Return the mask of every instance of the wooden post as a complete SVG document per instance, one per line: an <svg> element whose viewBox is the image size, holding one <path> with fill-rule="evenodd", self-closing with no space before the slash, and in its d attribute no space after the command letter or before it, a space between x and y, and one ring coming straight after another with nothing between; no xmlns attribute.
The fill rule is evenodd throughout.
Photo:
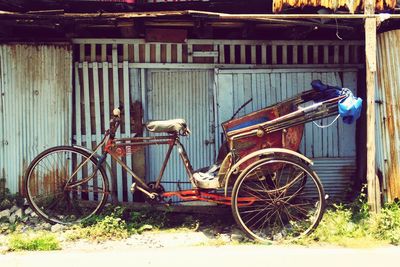
<svg viewBox="0 0 400 267"><path fill-rule="evenodd" d="M367 175L368 197L368 203L371 209L371 212L379 212L381 207L380 188L379 181L376 175L376 169L375 156L376 152L375 135L375 90L376 59L377 42L376 35L376 29L377 25L376 18L371 16L370 18L366 18L365 23L365 42L366 64L366 73L367 117L366 124L367 122L367 142L366 146L367 150ZM375 11L375 0L366 0L365 13L367 15L374 15Z"/></svg>

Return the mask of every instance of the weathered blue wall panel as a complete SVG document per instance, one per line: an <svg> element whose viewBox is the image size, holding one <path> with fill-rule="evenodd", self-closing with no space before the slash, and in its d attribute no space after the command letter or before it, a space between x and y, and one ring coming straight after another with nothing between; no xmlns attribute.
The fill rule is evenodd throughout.
<svg viewBox="0 0 400 267"><path fill-rule="evenodd" d="M72 62L71 49L70 45L29 45L18 44L14 45L0 45L0 61L1 115L0 156L0 178L6 178L6 186L13 193L21 192L24 173L31 160L38 154L47 148L55 145L66 144L70 142L70 116L71 112L70 105L70 95L72 91L72 77L71 72Z"/></svg>

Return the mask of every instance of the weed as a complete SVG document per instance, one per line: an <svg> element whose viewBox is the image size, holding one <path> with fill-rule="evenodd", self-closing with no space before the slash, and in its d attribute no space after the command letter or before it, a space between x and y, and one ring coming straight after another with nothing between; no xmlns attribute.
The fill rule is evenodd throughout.
<svg viewBox="0 0 400 267"><path fill-rule="evenodd" d="M11 234L8 244L10 250L15 251L27 250L30 251L39 251L60 250L60 244L58 240L54 234L46 233L42 232L38 232L34 234L33 233L29 234Z"/></svg>
<svg viewBox="0 0 400 267"><path fill-rule="evenodd" d="M371 232L376 239L383 240L388 240L391 244L398 245L400 244L400 203L391 203L385 205L382 209L380 213L371 216L370 223L370 228Z"/></svg>
<svg viewBox="0 0 400 267"><path fill-rule="evenodd" d="M350 247L368 247L376 245L389 244L400 245L400 204L396 203L386 204L377 215L369 212L369 208L366 202L366 195L361 194L354 202L348 205L334 205L326 211L322 220L314 232L308 237L303 238L297 243L306 244L310 244L316 241Z"/></svg>
<svg viewBox="0 0 400 267"><path fill-rule="evenodd" d="M89 239L98 241L102 241L114 239L120 239L127 238L129 234L128 233L128 229L125 221L120 218L116 218L112 216L106 216L103 218L98 220L93 224L89 226L77 226L70 231L66 235L68 240L75 240L83 238L84 239Z"/></svg>

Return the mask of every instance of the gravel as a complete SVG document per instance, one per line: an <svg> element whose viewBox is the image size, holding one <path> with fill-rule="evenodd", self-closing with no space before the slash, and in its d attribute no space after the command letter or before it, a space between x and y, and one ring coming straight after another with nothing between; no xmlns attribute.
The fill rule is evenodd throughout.
<svg viewBox="0 0 400 267"><path fill-rule="evenodd" d="M125 239L119 240L109 240L101 242L97 241L80 239L72 241L66 236L72 228L59 224L52 225L41 220L31 208L27 207L17 207L15 205L8 209L0 210L0 253L5 253L9 251L8 244L9 233L21 233L45 231L56 235L61 244L62 250L93 251L101 249L106 250L110 248L167 248L195 246L211 244L221 245L228 244L232 244L232 242L242 242L247 240L239 229L234 224L228 223L209 225L203 222L200 227L191 227L194 229L181 229L172 227L165 230L153 230L149 229L141 234L134 234ZM178 217L192 220L194 216L187 216L183 214L174 214L173 218ZM223 221L228 220L223 217Z"/></svg>

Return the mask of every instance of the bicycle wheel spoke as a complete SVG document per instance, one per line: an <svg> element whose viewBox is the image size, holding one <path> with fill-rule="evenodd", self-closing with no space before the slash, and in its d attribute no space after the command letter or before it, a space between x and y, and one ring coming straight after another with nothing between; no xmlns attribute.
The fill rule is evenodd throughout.
<svg viewBox="0 0 400 267"><path fill-rule="evenodd" d="M80 150L72 147L56 147L42 153L32 162L28 169L25 185L29 203L39 216L52 223L69 223L82 220L96 213L105 203L107 199L108 184L105 171L101 168L97 168L97 163L94 158L88 160L88 155ZM77 183L86 176L91 179L85 180L75 187L68 188L67 181L71 180ZM73 178L71 175L78 166L82 167ZM83 204L90 199L93 204L92 206ZM81 159L78 163L77 159Z"/></svg>

